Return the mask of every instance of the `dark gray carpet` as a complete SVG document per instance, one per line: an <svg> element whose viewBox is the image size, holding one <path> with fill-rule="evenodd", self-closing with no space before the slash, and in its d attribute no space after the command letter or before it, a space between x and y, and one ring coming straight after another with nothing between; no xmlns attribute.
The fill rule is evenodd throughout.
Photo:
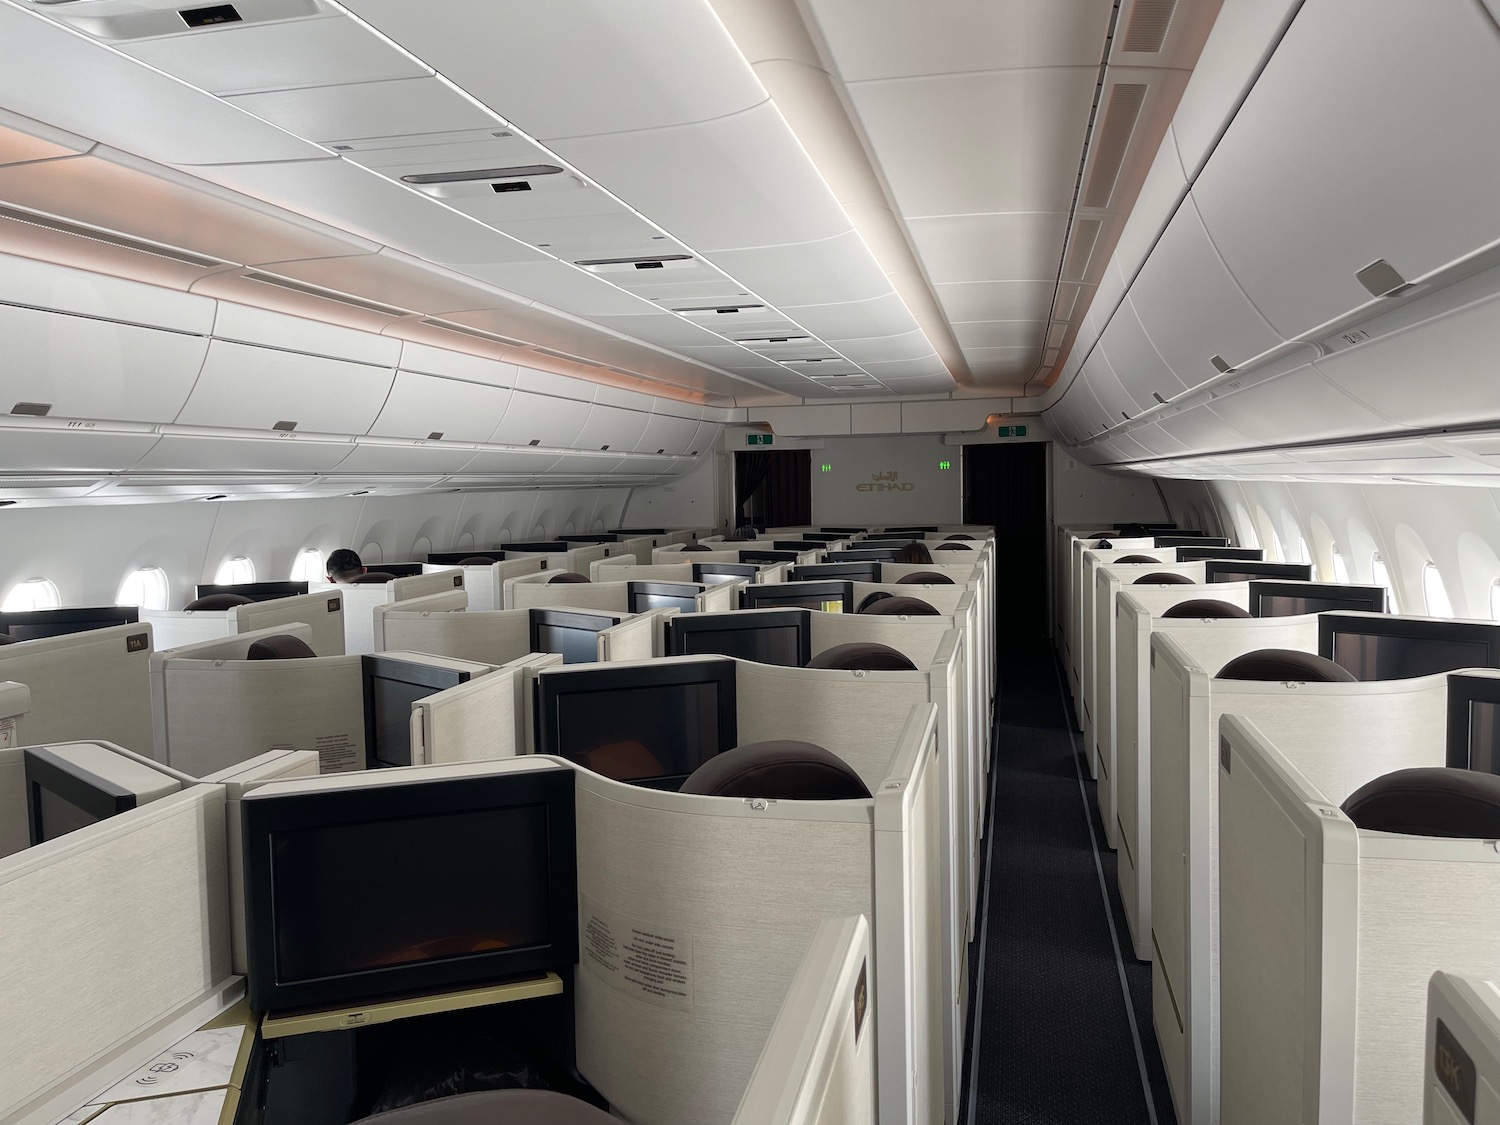
<svg viewBox="0 0 1500 1125"><path fill-rule="evenodd" d="M972 1024L965 1076L974 1075L959 1120L979 1125L1176 1124L1150 1023L1150 966L1136 962L1125 947L1124 968L1132 1003L1127 1011L1110 924L1111 915L1123 947L1127 933L1116 883L1115 854L1104 846L1093 782L1085 780L1087 809L1080 793L1078 768L1087 780L1087 764L1077 762L1065 718L1065 704L1050 647L1014 645L1000 655L1001 707L996 721L987 884L988 922L971 950L971 965L977 965L985 942L983 992L975 1008L977 1043ZM1089 825L1097 838L1110 909L1106 913ZM1138 1055L1127 1012L1133 1011L1142 1047ZM1151 1107L1142 1082L1143 1062L1151 1090Z"/></svg>

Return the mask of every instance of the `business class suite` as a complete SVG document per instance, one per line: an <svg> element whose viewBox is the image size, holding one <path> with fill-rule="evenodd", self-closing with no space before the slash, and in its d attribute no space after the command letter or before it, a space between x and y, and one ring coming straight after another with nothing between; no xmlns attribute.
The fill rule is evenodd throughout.
<svg viewBox="0 0 1500 1125"><path fill-rule="evenodd" d="M1500 32L1493 0L691 0L496 2L0 0L0 691L0 887L4 908L0 1121L445 1119L676 1122L1471 1122L1493 1112L1493 825L1500 517L1493 497L1496 159L1487 136ZM334 549L358 551L367 581L327 582ZM506 888L507 913L463 893L465 878ZM438 851L475 855L462 869L411 859ZM372 911L381 894L424 908Z"/></svg>

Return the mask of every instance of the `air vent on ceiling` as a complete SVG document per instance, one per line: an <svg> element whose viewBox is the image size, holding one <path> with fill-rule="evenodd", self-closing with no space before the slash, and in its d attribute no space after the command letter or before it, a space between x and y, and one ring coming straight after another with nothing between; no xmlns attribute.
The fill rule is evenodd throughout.
<svg viewBox="0 0 1500 1125"><path fill-rule="evenodd" d="M1055 320L1071 323L1081 291L1078 287L1070 287L1059 291L1054 304L1053 316Z"/></svg>
<svg viewBox="0 0 1500 1125"><path fill-rule="evenodd" d="M790 335L786 336L779 336L756 338L738 338L733 341L743 345L777 345L808 340L813 337L807 335Z"/></svg>
<svg viewBox="0 0 1500 1125"><path fill-rule="evenodd" d="M1176 0L1135 0L1122 40L1121 50L1127 52L1157 54L1161 52L1166 37L1176 8Z"/></svg>
<svg viewBox="0 0 1500 1125"><path fill-rule="evenodd" d="M231 23L242 22L243 18L233 5L226 4L182 10L178 14L188 28L210 27Z"/></svg>
<svg viewBox="0 0 1500 1125"><path fill-rule="evenodd" d="M9 413L16 415L23 415L41 417L47 416L52 408L52 403L16 402Z"/></svg>
<svg viewBox="0 0 1500 1125"><path fill-rule="evenodd" d="M556 165L541 164L509 167L412 174L402 176L401 181L414 185L425 185L485 181L496 181L526 179L563 173L564 169Z"/></svg>
<svg viewBox="0 0 1500 1125"><path fill-rule="evenodd" d="M494 193L527 192L533 190L530 181L519 180L515 181L493 182L489 185Z"/></svg>
<svg viewBox="0 0 1500 1125"><path fill-rule="evenodd" d="M1046 341L1047 348L1056 348L1060 347L1067 334L1069 326L1065 323L1054 323L1049 329Z"/></svg>
<svg viewBox="0 0 1500 1125"><path fill-rule="evenodd" d="M201 498L207 501L214 501L223 500L227 498L226 494L213 494Z"/></svg>
<svg viewBox="0 0 1500 1125"><path fill-rule="evenodd" d="M1064 279L1073 280L1082 280L1086 273L1093 250L1101 229L1101 221L1096 219L1081 219L1075 222L1064 263L1063 274Z"/></svg>
<svg viewBox="0 0 1500 1125"><path fill-rule="evenodd" d="M433 318L423 318L420 323L434 328L483 340L518 347L529 347L526 342L481 329Z"/></svg>
<svg viewBox="0 0 1500 1125"><path fill-rule="evenodd" d="M665 254L628 257L578 260L574 264L595 273L623 272L643 270L679 269L691 266L695 260L691 254Z"/></svg>
<svg viewBox="0 0 1500 1125"><path fill-rule="evenodd" d="M536 353L587 367L600 367L601 365L594 361L570 353L538 346L533 348Z"/></svg>
<svg viewBox="0 0 1500 1125"><path fill-rule="evenodd" d="M1093 159L1082 201L1084 207L1103 208L1108 206L1144 102L1147 86L1136 83L1117 83L1111 90L1105 111L1092 140Z"/></svg>
<svg viewBox="0 0 1500 1125"><path fill-rule="evenodd" d="M0 205L0 218L55 232L192 266L207 268L233 264L221 259L164 246L138 239L35 213L8 205Z"/></svg>
<svg viewBox="0 0 1500 1125"><path fill-rule="evenodd" d="M284 420L275 422L272 427L273 431L292 432L296 430L298 422Z"/></svg>
<svg viewBox="0 0 1500 1125"><path fill-rule="evenodd" d="M384 315L403 317L412 315L413 311L326 289L306 283L249 270L242 275L248 280L308 296L312 296Z"/></svg>
<svg viewBox="0 0 1500 1125"><path fill-rule="evenodd" d="M680 314L705 314L718 315L739 313L745 311L764 309L766 305L755 303L748 304L733 304L681 307L671 310Z"/></svg>

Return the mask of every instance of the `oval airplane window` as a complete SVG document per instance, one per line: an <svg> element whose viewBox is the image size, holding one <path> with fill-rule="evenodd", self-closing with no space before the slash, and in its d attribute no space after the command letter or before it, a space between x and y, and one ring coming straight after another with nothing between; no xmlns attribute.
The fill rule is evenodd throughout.
<svg viewBox="0 0 1500 1125"><path fill-rule="evenodd" d="M1 612L21 612L57 608L62 604L59 590L51 581L44 578L34 578L17 584L9 591L0 607Z"/></svg>
<svg viewBox="0 0 1500 1125"><path fill-rule="evenodd" d="M1395 590L1392 584L1388 569L1378 553L1374 553L1371 559L1371 571L1373 584L1384 587L1387 592L1390 612L1399 612L1399 601Z"/></svg>
<svg viewBox="0 0 1500 1125"><path fill-rule="evenodd" d="M154 610L168 609L170 596L170 584L165 571L158 567L141 567L127 574L117 593L116 604Z"/></svg>
<svg viewBox="0 0 1500 1125"><path fill-rule="evenodd" d="M359 552L362 562L367 566L384 562L383 555L383 549L378 542L372 541L363 545Z"/></svg>
<svg viewBox="0 0 1500 1125"><path fill-rule="evenodd" d="M1453 610L1442 577L1435 563L1429 562L1423 568L1423 591L1427 615L1441 617L1453 617Z"/></svg>
<svg viewBox="0 0 1500 1125"><path fill-rule="evenodd" d="M1339 550L1336 546L1331 549L1332 569L1335 582L1342 584L1350 584L1350 578L1347 564Z"/></svg>
<svg viewBox="0 0 1500 1125"><path fill-rule="evenodd" d="M255 568L252 560L243 556L237 556L225 560L218 568L214 580L214 585L228 585L253 582L255 578Z"/></svg>
<svg viewBox="0 0 1500 1125"><path fill-rule="evenodd" d="M1298 540L1298 555L1295 561L1303 563L1310 563L1314 561L1313 557L1305 538L1299 535Z"/></svg>
<svg viewBox="0 0 1500 1125"><path fill-rule="evenodd" d="M294 563L290 576L291 581L322 582L326 580L325 558L320 549L309 548L300 551Z"/></svg>
<svg viewBox="0 0 1500 1125"><path fill-rule="evenodd" d="M1246 507L1242 504L1236 504L1235 523L1241 543L1245 546L1252 548L1258 548L1261 544L1253 522Z"/></svg>

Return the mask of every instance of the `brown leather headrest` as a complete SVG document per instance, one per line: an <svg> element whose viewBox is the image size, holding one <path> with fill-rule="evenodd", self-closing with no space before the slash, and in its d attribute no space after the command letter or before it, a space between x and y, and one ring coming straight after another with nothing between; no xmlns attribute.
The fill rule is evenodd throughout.
<svg viewBox="0 0 1500 1125"><path fill-rule="evenodd" d="M303 640L291 635L275 635L252 643L248 648L247 660L276 660L312 658L317 655Z"/></svg>
<svg viewBox="0 0 1500 1125"><path fill-rule="evenodd" d="M381 584L394 581L396 576L383 572L373 571L358 576L350 580L350 584Z"/></svg>
<svg viewBox="0 0 1500 1125"><path fill-rule="evenodd" d="M1095 549L1113 549L1111 541L1107 539L1102 539L1097 542Z"/></svg>
<svg viewBox="0 0 1500 1125"><path fill-rule="evenodd" d="M1351 794L1341 807L1345 814L1361 829L1435 837L1500 839L1500 776L1480 771L1442 767L1408 768L1375 778Z"/></svg>
<svg viewBox="0 0 1500 1125"><path fill-rule="evenodd" d="M752 535L732 534L724 537L722 541L727 543L746 542L756 542L757 536Z"/></svg>
<svg viewBox="0 0 1500 1125"><path fill-rule="evenodd" d="M470 556L461 560L457 565L464 566L488 566L497 561L487 556Z"/></svg>
<svg viewBox="0 0 1500 1125"><path fill-rule="evenodd" d="M548 584L587 583L591 581L588 577L578 572L566 571L560 571L548 579Z"/></svg>
<svg viewBox="0 0 1500 1125"><path fill-rule="evenodd" d="M504 1125L619 1125L619 1120L610 1114L574 1097L549 1090L515 1088L464 1093L416 1103L362 1118L355 1125Z"/></svg>
<svg viewBox="0 0 1500 1125"><path fill-rule="evenodd" d="M1356 677L1342 666L1322 656L1297 650L1271 648L1253 651L1234 658L1221 668L1215 678L1248 681L1294 682L1356 682Z"/></svg>
<svg viewBox="0 0 1500 1125"><path fill-rule="evenodd" d="M877 590L871 593L861 600L856 609L856 613L865 613L876 603L896 596L889 592Z"/></svg>
<svg viewBox="0 0 1500 1125"><path fill-rule="evenodd" d="M1141 554L1131 554L1115 560L1115 564L1160 564L1160 560L1153 557Z"/></svg>
<svg viewBox="0 0 1500 1125"><path fill-rule="evenodd" d="M1252 616L1248 611L1231 603L1219 599L1197 598L1181 602L1165 610L1160 616L1167 618L1192 618L1247 619Z"/></svg>
<svg viewBox="0 0 1500 1125"><path fill-rule="evenodd" d="M945 537L945 541L973 541L974 537L967 534L957 533Z"/></svg>
<svg viewBox="0 0 1500 1125"><path fill-rule="evenodd" d="M759 797L778 800L832 800L870 797L869 791L857 774L837 756L820 746L795 740L774 740L743 745L719 754L700 767L683 783L680 792L685 793L744 798Z"/></svg>
<svg viewBox="0 0 1500 1125"><path fill-rule="evenodd" d="M193 600L184 607L185 611L218 611L227 610L240 605L251 604L254 600L241 594L227 593L216 593Z"/></svg>
<svg viewBox="0 0 1500 1125"><path fill-rule="evenodd" d="M1182 584L1195 584L1194 579L1186 575L1169 572L1153 572L1134 580L1133 584L1147 585Z"/></svg>
<svg viewBox="0 0 1500 1125"><path fill-rule="evenodd" d="M686 545L681 549L685 552L705 552L712 551L714 548L708 545L696 543Z"/></svg>
<svg viewBox="0 0 1500 1125"><path fill-rule="evenodd" d="M811 668L849 670L889 670L916 671L916 665L904 654L888 645L874 642L849 642L831 647L814 656L807 666Z"/></svg>
<svg viewBox="0 0 1500 1125"><path fill-rule="evenodd" d="M898 579L896 584L954 584L952 579L945 574L929 571L922 571L908 574Z"/></svg>
<svg viewBox="0 0 1500 1125"><path fill-rule="evenodd" d="M960 544L943 542L937 545L935 549L939 551L971 551L971 548L965 547Z"/></svg>
<svg viewBox="0 0 1500 1125"><path fill-rule="evenodd" d="M889 598L880 600L860 611L867 614L878 615L941 615L940 611L922 599L904 596L894 596Z"/></svg>

